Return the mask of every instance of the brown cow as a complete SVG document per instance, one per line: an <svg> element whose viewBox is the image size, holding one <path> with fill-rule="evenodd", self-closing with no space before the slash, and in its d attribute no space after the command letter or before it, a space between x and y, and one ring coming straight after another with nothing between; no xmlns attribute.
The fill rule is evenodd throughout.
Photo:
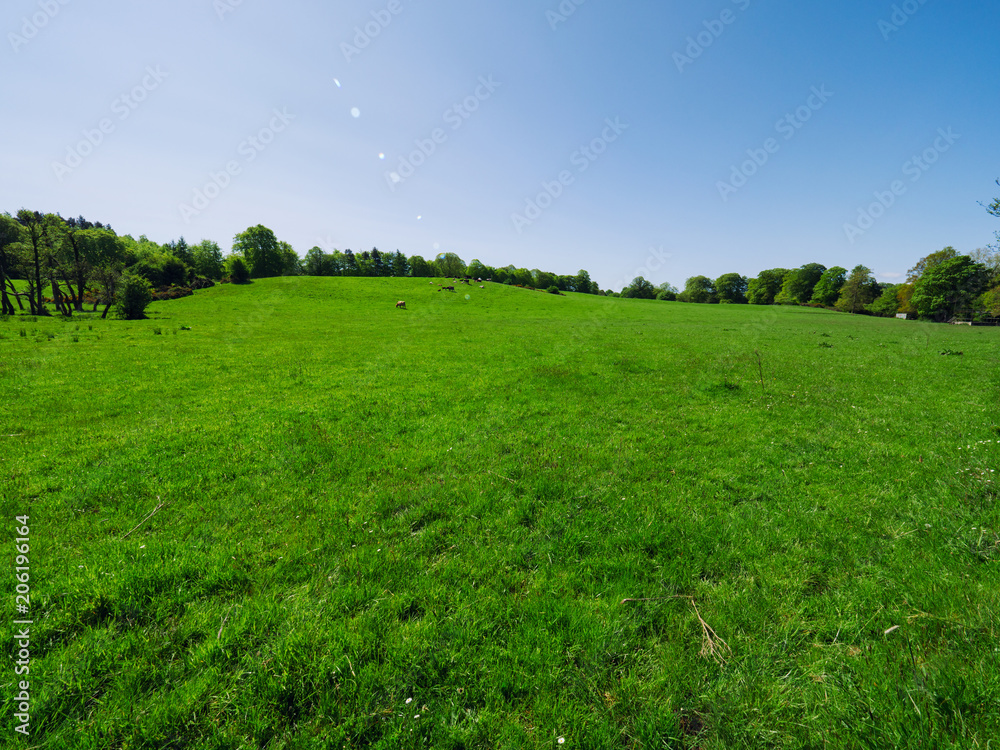
<svg viewBox="0 0 1000 750"><path fill-rule="evenodd" d="M405 301L398 301L396 304L396 308L399 308L406 309L406 305Z"/></svg>

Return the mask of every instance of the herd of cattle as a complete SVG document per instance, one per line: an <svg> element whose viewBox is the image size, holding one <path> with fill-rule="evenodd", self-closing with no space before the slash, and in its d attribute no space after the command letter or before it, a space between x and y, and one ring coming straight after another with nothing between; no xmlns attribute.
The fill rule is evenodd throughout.
<svg viewBox="0 0 1000 750"><path fill-rule="evenodd" d="M454 279L452 284L466 284L479 283L480 288L485 288L482 278L464 278L462 279ZM453 285L444 286L438 282L438 291L455 291L455 286ZM406 305L405 301L401 300L396 303L396 309L406 309ZM433 285L435 282L429 280L429 285ZM491 281L491 279L487 279L487 281Z"/></svg>

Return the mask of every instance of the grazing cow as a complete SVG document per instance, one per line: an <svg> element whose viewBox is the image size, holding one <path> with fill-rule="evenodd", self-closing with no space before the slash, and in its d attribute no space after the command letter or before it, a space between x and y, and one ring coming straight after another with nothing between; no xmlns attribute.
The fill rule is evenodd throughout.
<svg viewBox="0 0 1000 750"><path fill-rule="evenodd" d="M396 304L396 308L399 308L406 309L406 305L405 301L398 301Z"/></svg>
<svg viewBox="0 0 1000 750"><path fill-rule="evenodd" d="M480 287L481 288L485 288L485 286L481 284Z"/></svg>

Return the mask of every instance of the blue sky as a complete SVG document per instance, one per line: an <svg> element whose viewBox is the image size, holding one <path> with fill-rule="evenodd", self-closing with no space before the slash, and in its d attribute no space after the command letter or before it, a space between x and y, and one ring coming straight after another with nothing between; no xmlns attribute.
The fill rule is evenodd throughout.
<svg viewBox="0 0 1000 750"><path fill-rule="evenodd" d="M431 257L439 252L567 274L586 267L603 288L619 289L636 275L682 287L687 277L808 264L872 267L881 280L896 280L921 257L950 244L965 253L993 242L1000 224L979 205L1000 195L1000 94L998 82L1000 7L984 0L828 3L732 0L678 3L594 0L514 0L488 5L450 0L342 0L336 3L250 0L177 0L168 4L78 0L7 0L0 16L3 49L0 210L37 209L110 222L119 233L145 234L155 241L215 239L227 252L236 233L261 222L303 255L311 247L390 250Z"/></svg>

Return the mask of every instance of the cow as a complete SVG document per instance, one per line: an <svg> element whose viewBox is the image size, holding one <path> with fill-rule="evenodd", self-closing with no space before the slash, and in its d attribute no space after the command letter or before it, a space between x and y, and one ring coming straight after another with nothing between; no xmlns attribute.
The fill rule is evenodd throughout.
<svg viewBox="0 0 1000 750"><path fill-rule="evenodd" d="M402 301L397 301L396 306L396 308L401 308L405 310L406 309L406 305L405 301L400 300Z"/></svg>

